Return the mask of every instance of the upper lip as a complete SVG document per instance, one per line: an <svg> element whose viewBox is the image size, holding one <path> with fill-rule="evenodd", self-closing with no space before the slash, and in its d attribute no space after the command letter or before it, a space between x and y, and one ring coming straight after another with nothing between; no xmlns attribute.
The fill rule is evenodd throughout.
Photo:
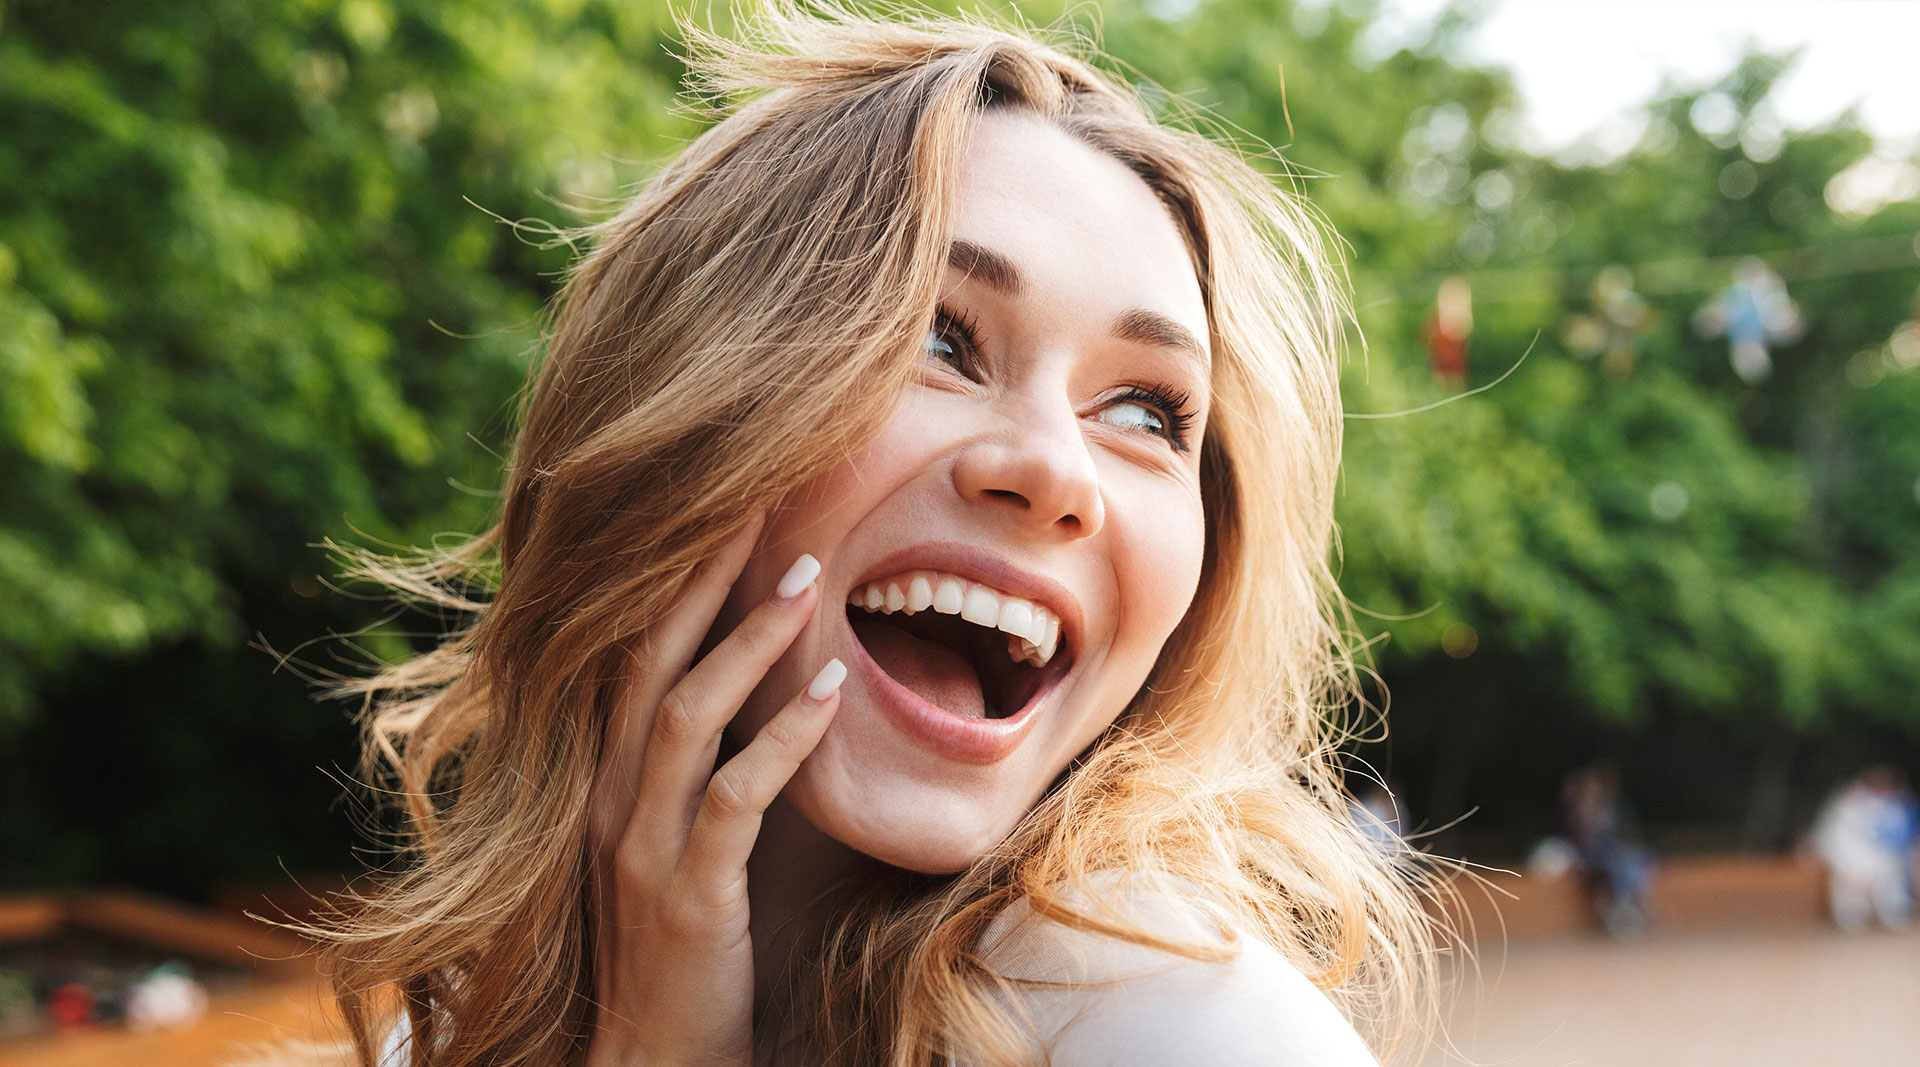
<svg viewBox="0 0 1920 1067"><path fill-rule="evenodd" d="M867 569L854 588L905 570L922 569L946 572L984 584L996 591L1021 597L1045 607L1060 620L1063 645L1070 650L1078 650L1084 625L1084 613L1078 598L1062 583L1019 567L994 553L969 545L952 542L927 542L895 552Z"/></svg>

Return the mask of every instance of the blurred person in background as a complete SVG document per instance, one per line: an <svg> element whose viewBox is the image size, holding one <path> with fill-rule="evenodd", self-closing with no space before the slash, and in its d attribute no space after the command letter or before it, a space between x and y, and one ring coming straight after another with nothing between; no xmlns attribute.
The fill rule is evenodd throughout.
<svg viewBox="0 0 1920 1067"><path fill-rule="evenodd" d="M1626 939L1644 934L1650 925L1649 896L1653 864L1651 852L1638 842L1638 835L1622 801L1617 769L1608 764L1597 764L1574 771L1564 782L1562 797L1564 827L1596 913L1609 935Z"/></svg>
<svg viewBox="0 0 1920 1067"><path fill-rule="evenodd" d="M1900 770L1886 764L1870 767L1840 787L1825 803L1810 835L1810 849L1828 869L1828 900L1832 921L1842 932L1863 933L1876 918L1886 928L1902 928L1911 920L1915 838L1919 829L1914 795Z"/></svg>

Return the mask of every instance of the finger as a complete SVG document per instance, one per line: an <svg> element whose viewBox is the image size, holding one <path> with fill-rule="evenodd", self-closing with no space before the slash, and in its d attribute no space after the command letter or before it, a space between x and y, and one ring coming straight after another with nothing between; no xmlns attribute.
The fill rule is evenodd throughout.
<svg viewBox="0 0 1920 1067"><path fill-rule="evenodd" d="M751 554L765 521L764 513L748 520L696 574L671 615L636 643L638 647L626 649L603 737L603 746L593 790L593 837L603 845L618 837L630 820L637 797L644 751L654 709L667 689L681 676Z"/></svg>
<svg viewBox="0 0 1920 1067"><path fill-rule="evenodd" d="M811 618L820 564L810 555L802 555L779 581L773 594L759 605L667 692L656 709L642 764L636 816L644 815L676 828L681 836L673 845L678 848L699 802L700 792L712 772L722 730Z"/></svg>
<svg viewBox="0 0 1920 1067"><path fill-rule="evenodd" d="M681 870L696 887L718 892L736 883L756 842L764 812L819 743L839 707L839 688L848 672L839 659L831 659L802 694L775 716L740 753L712 775L694 821Z"/></svg>

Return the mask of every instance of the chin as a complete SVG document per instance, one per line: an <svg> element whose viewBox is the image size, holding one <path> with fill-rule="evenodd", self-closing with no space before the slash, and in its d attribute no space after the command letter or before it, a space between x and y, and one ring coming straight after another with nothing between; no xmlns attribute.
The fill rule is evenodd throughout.
<svg viewBox="0 0 1920 1067"><path fill-rule="evenodd" d="M978 858L986 853L987 848L966 848L936 851L925 848L924 843L912 842L893 852L867 848L857 849L864 854L887 865L924 875L935 876L955 875L968 869Z"/></svg>
<svg viewBox="0 0 1920 1067"><path fill-rule="evenodd" d="M910 796L884 788L853 790L815 788L822 778L847 779L837 774L808 776L809 766L787 791L788 801L815 829L844 846L887 865L926 875L951 875L965 870L1003 841L1017 824L1020 812L1003 813L983 809L980 799L915 786ZM864 771L869 785L876 786L872 768L855 768L856 775Z"/></svg>

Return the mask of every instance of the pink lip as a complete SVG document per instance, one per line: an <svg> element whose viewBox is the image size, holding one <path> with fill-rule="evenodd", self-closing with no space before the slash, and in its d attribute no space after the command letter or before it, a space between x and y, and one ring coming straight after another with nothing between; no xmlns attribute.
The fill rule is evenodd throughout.
<svg viewBox="0 0 1920 1067"><path fill-rule="evenodd" d="M892 554L870 569L855 587L900 571L921 568L945 571L1044 604L1060 618L1066 659L1052 663L1034 696L1015 714L998 720L961 717L932 704L888 675L869 655L848 623L846 635L857 652L858 667L870 692L890 720L908 736L932 752L956 761L983 765L995 763L1009 756L1029 733L1078 652L1083 617L1078 600L1060 584L1019 569L982 550L952 543L927 543Z"/></svg>

